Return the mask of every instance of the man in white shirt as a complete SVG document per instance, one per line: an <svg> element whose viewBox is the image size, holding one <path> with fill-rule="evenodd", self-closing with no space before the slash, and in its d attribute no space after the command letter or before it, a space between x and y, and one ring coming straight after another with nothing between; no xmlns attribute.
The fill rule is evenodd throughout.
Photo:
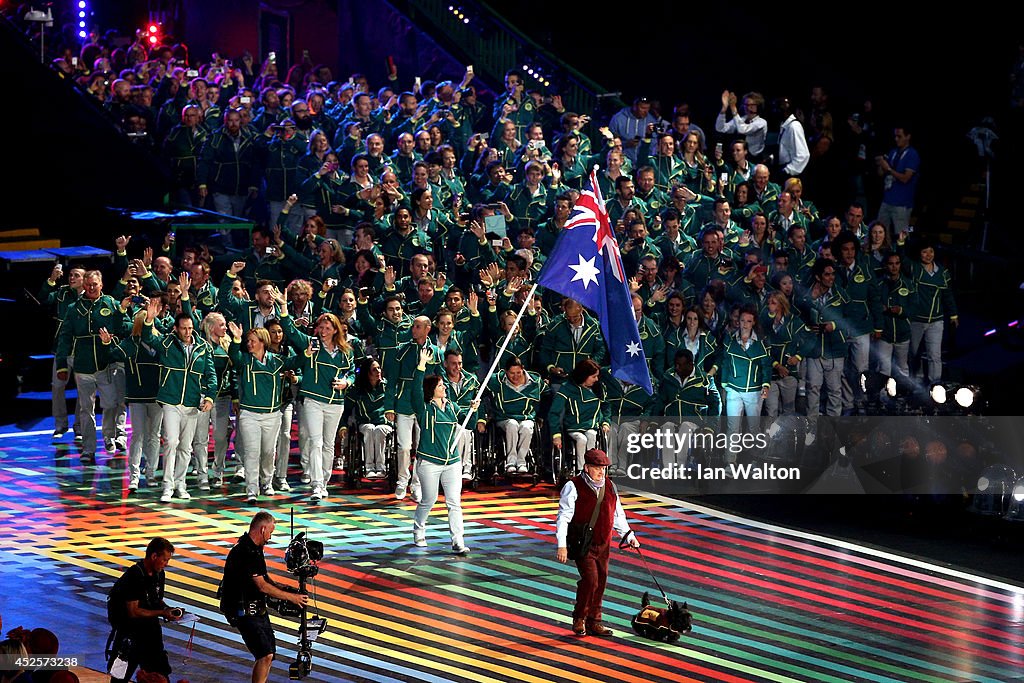
<svg viewBox="0 0 1024 683"><path fill-rule="evenodd" d="M743 117L737 110L737 99L735 94L727 90L722 93L722 109L716 120L715 129L719 133L744 135L750 156L757 160L764 151L768 125L766 120L759 115L764 105L764 98L760 93L750 92L744 95L742 101Z"/></svg>
<svg viewBox="0 0 1024 683"><path fill-rule="evenodd" d="M775 100L775 106L782 121L780 129L779 152L778 164L781 170L787 177L799 176L805 169L810 158L805 133L802 125L791 112L791 104L788 98L782 98Z"/></svg>

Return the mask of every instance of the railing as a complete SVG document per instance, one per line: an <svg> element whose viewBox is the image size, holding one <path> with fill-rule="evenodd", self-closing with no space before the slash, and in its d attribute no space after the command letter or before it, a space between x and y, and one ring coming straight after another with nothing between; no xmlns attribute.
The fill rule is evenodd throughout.
<svg viewBox="0 0 1024 683"><path fill-rule="evenodd" d="M524 76L528 88L538 86L542 89L560 95L567 109L583 113L596 111L603 101L617 107L623 106L617 96L608 97L603 87L563 62L523 34L486 3L467 0L459 2L452 0L391 0L418 25L428 24L471 59L475 72L494 83L501 83L505 72L512 68L522 69L525 64L534 69L540 67L543 77Z"/></svg>

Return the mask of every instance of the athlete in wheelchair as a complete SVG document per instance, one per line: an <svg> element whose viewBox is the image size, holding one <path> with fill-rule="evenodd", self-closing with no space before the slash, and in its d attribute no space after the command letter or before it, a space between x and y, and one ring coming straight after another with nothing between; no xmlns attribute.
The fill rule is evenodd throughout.
<svg viewBox="0 0 1024 683"><path fill-rule="evenodd" d="M549 415L552 446L552 472L554 483L560 485L582 470L585 451L598 447L598 433L608 433L610 426L610 415L606 403L600 399L594 390L599 381L601 367L593 360L588 358L579 361L553 398ZM563 437L565 437L565 450L563 454Z"/></svg>
<svg viewBox="0 0 1024 683"><path fill-rule="evenodd" d="M500 370L492 376L488 383L491 411L494 418L494 431L491 435L493 444L489 452L492 456L493 463L488 463L495 479L502 469L509 479L519 476L531 477L535 483L539 472L539 464L535 455L540 453L540 430L537 417L537 407L540 400L544 382L537 373L526 370L524 363L519 357L513 356L505 363L505 370Z"/></svg>
<svg viewBox="0 0 1024 683"><path fill-rule="evenodd" d="M358 488L364 478L372 480L386 480L390 489L397 478L396 464L396 446L394 425L388 422L384 415L386 379L383 378L380 363L370 356L359 360L356 378L352 392L346 397L346 409L343 422L347 429L346 450L346 488Z"/></svg>

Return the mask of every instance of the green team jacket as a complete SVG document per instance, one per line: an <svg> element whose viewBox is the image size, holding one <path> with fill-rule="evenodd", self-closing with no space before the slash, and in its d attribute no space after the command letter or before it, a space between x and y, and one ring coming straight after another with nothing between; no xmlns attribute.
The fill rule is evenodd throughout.
<svg viewBox="0 0 1024 683"><path fill-rule="evenodd" d="M559 367L569 374L579 361L588 358L592 359L600 365L605 361L607 351L606 345L597 322L587 314L583 313L583 328L579 342L575 341L571 326L564 313L552 319L544 331L540 344L538 356L538 364L549 372L554 367Z"/></svg>
<svg viewBox="0 0 1024 683"><path fill-rule="evenodd" d="M155 403L159 389L161 364L152 343L145 343L139 338L129 336L122 340L103 345L103 349L108 358L108 362L122 362L125 366L125 401L129 403Z"/></svg>
<svg viewBox="0 0 1024 683"><path fill-rule="evenodd" d="M843 287L849 300L844 312L847 338L851 338L876 331L882 331L882 317L881 294L878 281L872 270L859 261L855 261L852 272L845 266L837 263L835 267L837 284Z"/></svg>
<svg viewBox="0 0 1024 683"><path fill-rule="evenodd" d="M561 385L552 402L549 415L552 438L560 437L564 432L575 431L598 430L604 425L610 424L611 416L607 406L592 390L567 381Z"/></svg>
<svg viewBox="0 0 1024 683"><path fill-rule="evenodd" d="M721 368L721 380L723 387L739 392L750 392L759 391L770 385L772 369L772 359L763 342L754 335L745 349L736 336L730 336L724 342L719 361Z"/></svg>
<svg viewBox="0 0 1024 683"><path fill-rule="evenodd" d="M910 265L910 277L914 281L918 295L918 304L911 320L915 322L933 322L940 321L947 317L954 321L958 317L956 304L954 299L949 271L942 266L936 263L934 273L928 273L918 261L912 261Z"/></svg>
<svg viewBox="0 0 1024 683"><path fill-rule="evenodd" d="M239 407L250 412L261 413L271 413L281 409L283 392L282 372L286 369L297 369L300 365L300 356L296 355L290 359L293 367L287 368L284 360L277 354L267 351L262 362L250 353L242 351L241 340L236 339L231 342L228 352L238 377Z"/></svg>
<svg viewBox="0 0 1024 683"><path fill-rule="evenodd" d="M640 385L624 384L612 376L608 368L601 368L601 384L604 391L604 400L611 418L617 420L633 417L647 416L653 399Z"/></svg>
<svg viewBox="0 0 1024 683"><path fill-rule="evenodd" d="M456 436L461 421L457 405L450 399L446 400L443 408L432 401L425 401L423 383L426 372L416 367L410 380L410 403L415 406L415 413L420 429L420 436L417 448L417 457L436 464L445 465L460 462L459 451L455 448Z"/></svg>
<svg viewBox="0 0 1024 683"><path fill-rule="evenodd" d="M415 415L418 407L414 400L413 386L418 381L414 379L416 375L421 346L411 339L399 347L389 358L387 366L382 365L383 374L391 380L386 390L385 411L403 415ZM426 373L440 375L443 371L442 367L443 359L438 348L428 341L425 345L433 353L433 360L428 364Z"/></svg>
<svg viewBox="0 0 1024 683"><path fill-rule="evenodd" d="M158 339L154 336L152 324L147 323L143 329L142 342L148 344L154 349L161 364L160 383L156 402L166 405L178 405L191 408L200 408L206 399L214 401L218 390L212 348L209 343L194 334L192 358L186 361L185 350L176 334L166 335Z"/></svg>
<svg viewBox="0 0 1024 683"><path fill-rule="evenodd" d="M881 282L880 289L882 294L881 301L883 312L882 334L881 339L891 344L901 343L910 341L910 319L915 313L915 309L920 305L918 293L914 281L901 275L894 281L886 277ZM899 313L894 313L891 309L899 306Z"/></svg>
<svg viewBox="0 0 1024 683"><path fill-rule="evenodd" d="M413 318L405 314L397 324L390 321L382 315L376 321L372 315L368 304L357 303L357 318L362 325L364 331L369 333L373 339L382 370L388 367L400 345L410 340Z"/></svg>
<svg viewBox="0 0 1024 683"><path fill-rule="evenodd" d="M383 377L376 387L369 388L365 390L353 389L346 397L345 420L342 421L347 423L347 418L354 414L358 424L373 424L378 425L386 423L385 412L385 401L387 381Z"/></svg>
<svg viewBox="0 0 1024 683"><path fill-rule="evenodd" d="M801 288L795 298L795 306L808 328L833 322L836 328L830 332L809 330L809 343L805 346L807 358L823 359L844 358L848 351L848 341L845 335L843 320L845 309L848 302L844 291L834 285L822 299L811 299L811 288Z"/></svg>
<svg viewBox="0 0 1024 683"><path fill-rule="evenodd" d="M106 328L111 334L121 337L129 336L132 326L132 322L127 313L121 310L119 302L107 295L102 295L93 301L82 296L67 308L57 339L55 358L57 369L67 371L67 357L74 357L75 372L82 374L93 374L106 368L109 363L106 353L101 353L102 344L98 335L100 328Z"/></svg>
<svg viewBox="0 0 1024 683"><path fill-rule="evenodd" d="M682 379L674 372L665 376L661 382L650 408L650 415L663 415L667 417L679 418L699 416L704 417L720 415L721 409L721 398L714 381L697 368L688 378Z"/></svg>
<svg viewBox="0 0 1024 683"><path fill-rule="evenodd" d="M782 320L777 328L766 308L761 314L759 321L759 326L763 334L762 340L771 357L773 372L778 375L777 367L783 366L788 369L790 376L799 378L799 371L800 365L791 365L787 362L791 356L802 360L808 344L812 338L800 318L791 314Z"/></svg>
<svg viewBox="0 0 1024 683"><path fill-rule="evenodd" d="M457 406L460 419L464 419L466 415L470 410L470 405L475 398L480 386L478 377L463 370L460 378L461 386L459 391L455 391L455 385L445 371L441 376L446 388L446 395L449 401L453 401ZM475 417L475 422L486 424L486 415L478 409L472 412L467 428L471 430Z"/></svg>
<svg viewBox="0 0 1024 683"><path fill-rule="evenodd" d="M543 382L538 374L530 371L526 372L526 384L520 388L513 387L508 381L506 371L501 370L490 377L488 388L491 398L491 405L495 420L500 421L509 419L519 421L536 419L536 408L540 398Z"/></svg>
<svg viewBox="0 0 1024 683"><path fill-rule="evenodd" d="M286 369L301 370L302 376L299 386L299 396L308 399L332 405L344 405L346 390L337 391L333 386L334 379L346 380L350 386L354 380L354 364L352 352L337 349L333 355L322 348L311 354L309 350L310 337L296 328L286 310L278 312L286 338L295 347L304 350L293 359L288 360Z"/></svg>

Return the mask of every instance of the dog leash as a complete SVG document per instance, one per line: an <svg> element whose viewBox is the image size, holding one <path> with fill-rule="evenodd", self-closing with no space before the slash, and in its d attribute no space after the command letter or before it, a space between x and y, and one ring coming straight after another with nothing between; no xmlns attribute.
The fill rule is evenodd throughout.
<svg viewBox="0 0 1024 683"><path fill-rule="evenodd" d="M666 607L671 608L671 602L662 588L656 577L650 569L639 547L633 547L628 544L627 537L624 537L622 542L620 542L620 549L628 549L630 548L636 551L642 561L643 565L654 582L662 596L666 604Z"/></svg>

